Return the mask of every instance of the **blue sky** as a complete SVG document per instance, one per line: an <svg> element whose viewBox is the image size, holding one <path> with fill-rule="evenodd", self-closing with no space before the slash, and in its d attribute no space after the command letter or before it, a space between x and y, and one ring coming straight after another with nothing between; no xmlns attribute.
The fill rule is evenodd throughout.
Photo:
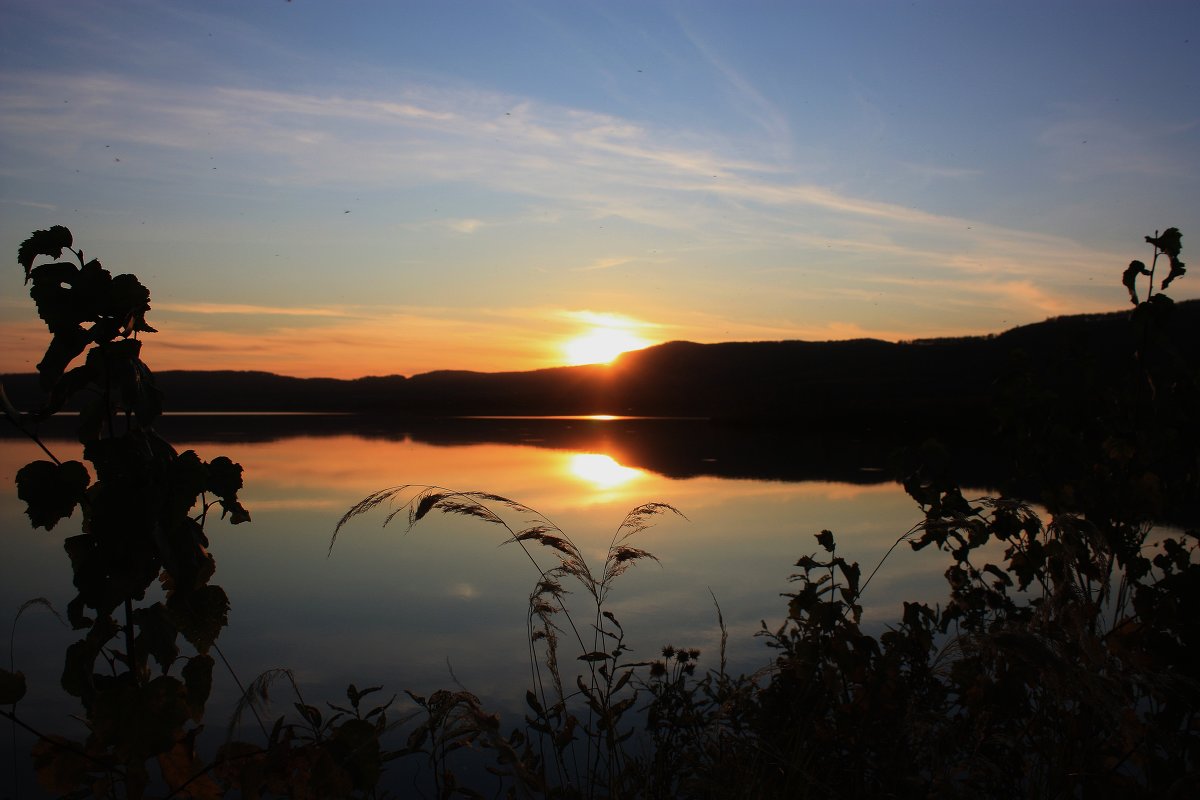
<svg viewBox="0 0 1200 800"><path fill-rule="evenodd" d="M1200 5L1193 2L676 2L34 2L6 0L0 13L0 240L13 250L32 230L62 223L113 272L135 272L152 291L152 334L143 355L152 367L265 369L296 375L410 374L437 368L522 369L565 363L564 344L600 325L647 340L889 339L990 332L1060 314L1114 310L1128 305L1118 277L1130 259L1150 256L1141 236L1170 225L1183 229L1185 262L1200 219ZM47 340L14 264L0 302L0 371L31 370ZM1200 281L1187 276L1171 288L1175 299L1200 297Z"/></svg>

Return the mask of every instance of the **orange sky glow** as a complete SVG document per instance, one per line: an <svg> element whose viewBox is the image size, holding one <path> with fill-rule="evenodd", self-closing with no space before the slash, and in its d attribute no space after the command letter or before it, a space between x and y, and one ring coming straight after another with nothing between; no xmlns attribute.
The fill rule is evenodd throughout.
<svg viewBox="0 0 1200 800"><path fill-rule="evenodd" d="M81 13L71 4L8 0L0 33L0 250L14 254L29 233L62 224L114 274L134 273L152 292L144 359L152 369L233 369L343 378L451 369L496 372L609 361L620 351L668 341L905 339L994 333L1054 316L1128 308L1119 277L1130 260L1152 258L1142 236L1172 225L1184 231L1184 259L1200 229L1200 97L1193 84L1198 4L1102 4L1081 15L1072 4L970 3L951 12L941 3L791 3L745 9L729 3L486 3L464 17L435 4L362 1L350 15L338 3L154 4L116 0ZM0 290L0 373L33 371L50 340L13 261ZM1143 58L1144 30L1170 30L1181 41ZM1176 301L1200 297L1200 281L1180 280L1170 291Z"/></svg>

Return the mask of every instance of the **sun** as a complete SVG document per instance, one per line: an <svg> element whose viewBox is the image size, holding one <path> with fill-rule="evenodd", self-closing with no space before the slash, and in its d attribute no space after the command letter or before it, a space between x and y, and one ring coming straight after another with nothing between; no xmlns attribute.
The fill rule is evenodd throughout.
<svg viewBox="0 0 1200 800"><path fill-rule="evenodd" d="M624 352L647 347L650 343L627 330L615 327L595 327L588 332L562 344L569 365L600 364L608 364Z"/></svg>

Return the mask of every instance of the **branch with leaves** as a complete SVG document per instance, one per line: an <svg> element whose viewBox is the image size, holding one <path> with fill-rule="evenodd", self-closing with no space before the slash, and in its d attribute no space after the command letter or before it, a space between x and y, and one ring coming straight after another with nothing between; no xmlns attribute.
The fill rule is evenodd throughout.
<svg viewBox="0 0 1200 800"><path fill-rule="evenodd" d="M151 779L147 766L155 762L168 785L197 772L194 744L211 687L214 644L226 622L230 602L222 587L209 582L216 570L204 526L212 505L235 526L251 518L237 497L242 487L242 467L224 456L205 462L192 450L179 453L153 429L161 413L161 398L150 369L141 359L141 334L157 332L146 321L151 295L133 274L113 275L95 259L86 260L67 227L57 226L33 234L18 248L18 260L40 317L52 338L37 368L44 395L40 408L23 415L3 396L4 415L50 458L25 464L16 474L17 492L33 527L51 531L81 510L81 531L62 540L71 564L76 594L65 609L68 622L84 636L67 650L60 684L82 703L90 733L84 743L43 735L34 749L39 780L53 791L66 792L85 787L102 796L140 797ZM80 404L77 433L83 460L63 460L54 455L38 433L39 424L73 402ZM25 676L14 670L0 675L4 701L15 704L25 692ZM162 599L142 605L152 591ZM180 637L191 647L188 654L179 649ZM58 261L66 250L74 259Z"/></svg>

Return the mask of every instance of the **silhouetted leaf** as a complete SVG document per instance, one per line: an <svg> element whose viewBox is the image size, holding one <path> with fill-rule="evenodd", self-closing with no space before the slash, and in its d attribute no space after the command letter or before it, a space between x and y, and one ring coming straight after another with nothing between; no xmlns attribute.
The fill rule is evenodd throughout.
<svg viewBox="0 0 1200 800"><path fill-rule="evenodd" d="M835 563L841 572L847 583L847 588L851 596L856 597L858 593L861 574L860 566L857 562L851 563L847 563L844 559L838 558ZM848 600L852 598L847 597Z"/></svg>
<svg viewBox="0 0 1200 800"><path fill-rule="evenodd" d="M120 322L122 331L126 335L135 331L157 332L145 323L145 315L150 309L150 292L133 274L122 274L113 278L109 284L102 308L102 313Z"/></svg>
<svg viewBox="0 0 1200 800"><path fill-rule="evenodd" d="M38 416L44 418L58 412L72 395L97 381L91 366L86 364L72 369L59 377L50 388L42 406L38 411Z"/></svg>
<svg viewBox="0 0 1200 800"><path fill-rule="evenodd" d="M110 272L102 267L98 260L93 259L80 267L77 273L71 281L71 300L80 321L99 320L112 314L107 314L104 308L104 298L110 289L113 278ZM108 342L116 332L102 337L94 336L94 340L98 343ZM93 329L93 334L99 333ZM37 272L35 269L35 282Z"/></svg>
<svg viewBox="0 0 1200 800"><path fill-rule="evenodd" d="M87 331L78 326L73 326L59 331L54 334L42 360L36 367L41 388L45 391L52 391L68 365L92 342Z"/></svg>
<svg viewBox="0 0 1200 800"><path fill-rule="evenodd" d="M347 697L354 708L358 708L362 698L369 694L380 691L383 686L373 686L360 690L353 684L349 684L347 688Z"/></svg>
<svg viewBox="0 0 1200 800"><path fill-rule="evenodd" d="M378 736L375 726L363 720L351 719L336 728L330 741L330 749L337 764L349 775L354 789L365 792L373 790L378 783L382 766L381 754Z"/></svg>
<svg viewBox="0 0 1200 800"><path fill-rule="evenodd" d="M169 476L169 484L168 507L172 513L185 514L194 507L198 497L208 487L208 470L194 450L186 450L171 461Z"/></svg>
<svg viewBox="0 0 1200 800"><path fill-rule="evenodd" d="M1136 280L1139 275L1149 275L1150 273L1143 262L1136 260L1132 260L1122 275L1122 283L1128 290L1132 304L1137 305L1139 301L1136 288Z"/></svg>
<svg viewBox="0 0 1200 800"><path fill-rule="evenodd" d="M91 627L94 620L84 614L85 604L84 599L82 595L78 595L67 604L67 616L69 623L73 629L78 630L85 629ZM90 536L84 535L82 538L90 539Z"/></svg>
<svg viewBox="0 0 1200 800"><path fill-rule="evenodd" d="M983 571L991 574L997 577L1004 586L1012 586L1013 582L1008 573L995 565L990 563L983 566Z"/></svg>
<svg viewBox="0 0 1200 800"><path fill-rule="evenodd" d="M26 681L23 672L10 672L0 668L0 705L14 705L22 699L26 692Z"/></svg>
<svg viewBox="0 0 1200 800"><path fill-rule="evenodd" d="M84 638L72 644L67 649L64 661L64 667L60 680L61 687L69 694L76 697L83 697L90 692L93 667L98 651Z"/></svg>
<svg viewBox="0 0 1200 800"><path fill-rule="evenodd" d="M184 736L177 740L169 751L159 754L156 760L163 777L168 786L187 786L176 795L191 800L219 800L226 795L214 780L208 775L205 764L195 751L194 740L202 728L194 728Z"/></svg>
<svg viewBox="0 0 1200 800"><path fill-rule="evenodd" d="M26 465L17 472L16 479L19 499L27 503L26 512L34 528L43 527L49 531L62 519L70 517L78 504L83 501L90 479L87 469L81 462L71 461L55 464L49 461L39 460Z"/></svg>
<svg viewBox="0 0 1200 800"><path fill-rule="evenodd" d="M139 630L135 643L139 655L153 657L160 666L164 675L169 670L179 652L176 642L178 631L166 614L164 606L159 602L148 607L136 609L134 613L134 620Z"/></svg>
<svg viewBox="0 0 1200 800"><path fill-rule="evenodd" d="M31 281L30 296L35 302L39 316L44 321L51 332L56 332L84 322L93 321L98 317L94 307L95 298L87 293L76 291L75 286L81 279L80 268L68 261L38 265L30 274Z"/></svg>
<svg viewBox="0 0 1200 800"><path fill-rule="evenodd" d="M1181 241L1182 237L1179 229L1175 227L1166 228L1158 237L1145 236L1145 241L1151 244L1169 256L1173 258L1178 256L1181 250Z"/></svg>
<svg viewBox="0 0 1200 800"><path fill-rule="evenodd" d="M189 659L181 671L181 676L185 683L188 705L191 711L191 716L194 721L198 722L202 720L207 700L211 692L214 661L211 656L204 654L198 654Z"/></svg>
<svg viewBox="0 0 1200 800"><path fill-rule="evenodd" d="M73 238L70 230L63 226L57 225L47 230L36 231L18 247L18 263L25 268L25 278L28 283L32 265L35 259L40 255L56 258L60 257L63 249L71 247L73 243Z"/></svg>
<svg viewBox="0 0 1200 800"><path fill-rule="evenodd" d="M105 747L111 747L121 760L143 761L172 750L184 722L190 718L185 688L179 680L170 676L159 676L143 686L133 682L131 676L127 674L105 681L93 700L90 716L93 743Z"/></svg>
<svg viewBox="0 0 1200 800"><path fill-rule="evenodd" d="M624 699L611 705L609 712L613 718L618 718L627 710L631 707L636 700L636 696L632 696Z"/></svg>
<svg viewBox="0 0 1200 800"><path fill-rule="evenodd" d="M250 521L250 514L237 499L237 493L242 487L242 474L243 468L222 455L208 463L207 468L208 474L207 489L218 496L224 515L228 513L232 525Z"/></svg>
<svg viewBox="0 0 1200 800"><path fill-rule="evenodd" d="M427 724L423 724L418 726L410 733L406 743L406 747L409 751L418 752L428 738L429 734L429 729Z"/></svg>
<svg viewBox="0 0 1200 800"><path fill-rule="evenodd" d="M831 531L827 530L822 530L821 532L814 535L820 545L828 552L833 552L835 548L833 535Z"/></svg>
<svg viewBox="0 0 1200 800"><path fill-rule="evenodd" d="M251 516L247 509L237 500L230 501L222 498L220 502L223 510L223 514L228 514L230 519L231 524L235 525L251 521Z"/></svg>
<svg viewBox="0 0 1200 800"><path fill-rule="evenodd" d="M232 789L242 789L242 797L253 797L266 780L267 767L265 761L266 754L261 747L244 742L228 741L217 750L214 762L213 776L228 783Z"/></svg>
<svg viewBox="0 0 1200 800"><path fill-rule="evenodd" d="M36 772L39 785L45 790L58 795L77 797L74 793L80 786L88 783L87 773L93 762L87 757L84 746L58 735L50 735L36 741L32 748L33 765Z"/></svg>
<svg viewBox="0 0 1200 800"><path fill-rule="evenodd" d="M1173 257L1170 260L1170 273L1162 280L1161 288L1165 290L1176 278L1183 276L1186 272L1185 264L1177 258Z"/></svg>
<svg viewBox="0 0 1200 800"><path fill-rule="evenodd" d="M293 705L309 725L315 729L320 729L322 722L322 715L319 709L314 706L297 702Z"/></svg>
<svg viewBox="0 0 1200 800"><path fill-rule="evenodd" d="M168 599L166 607L169 616L184 637L200 654L205 654L217 638L221 630L227 623L227 617L230 604L228 597L220 586L205 585L188 594L175 593Z"/></svg>
<svg viewBox="0 0 1200 800"><path fill-rule="evenodd" d="M80 443L85 445L100 438L104 423L108 417L108 404L106 398L100 394L87 401L80 411L78 420L77 437Z"/></svg>
<svg viewBox="0 0 1200 800"><path fill-rule="evenodd" d="M242 476L243 469L240 464L235 463L225 456L219 456L208 463L207 467L208 473L207 490L220 497L236 497L237 492L243 487Z"/></svg>

